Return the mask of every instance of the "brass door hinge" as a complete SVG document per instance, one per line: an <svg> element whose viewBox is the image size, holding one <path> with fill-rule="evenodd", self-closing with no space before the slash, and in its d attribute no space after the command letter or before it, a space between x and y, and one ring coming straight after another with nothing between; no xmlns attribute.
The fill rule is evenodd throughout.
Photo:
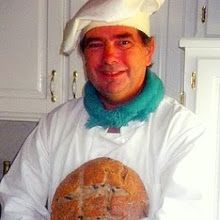
<svg viewBox="0 0 220 220"><path fill-rule="evenodd" d="M183 91L181 92L180 93L179 100L180 104L184 105L185 103L185 92Z"/></svg>
<svg viewBox="0 0 220 220"><path fill-rule="evenodd" d="M204 23L206 22L207 14L207 9L206 5L203 5L202 9L201 18L201 22Z"/></svg>
<svg viewBox="0 0 220 220"><path fill-rule="evenodd" d="M77 88L77 79L78 75L77 71L73 71L73 75L72 78L73 76L72 81L72 93L74 100L76 98Z"/></svg>
<svg viewBox="0 0 220 220"><path fill-rule="evenodd" d="M5 160L7 161L3 161L3 177L9 170L11 165L11 161Z"/></svg>
<svg viewBox="0 0 220 220"><path fill-rule="evenodd" d="M191 82L191 87L192 89L196 89L197 76L196 72L192 72L191 77L191 78L190 82L191 80L190 84Z"/></svg>

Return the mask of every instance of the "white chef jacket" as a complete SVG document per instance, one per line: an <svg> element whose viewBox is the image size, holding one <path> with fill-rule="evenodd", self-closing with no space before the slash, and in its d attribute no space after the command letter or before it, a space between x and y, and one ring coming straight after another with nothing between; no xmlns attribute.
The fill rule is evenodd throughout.
<svg viewBox="0 0 220 220"><path fill-rule="evenodd" d="M89 116L84 107L82 98L68 102L54 110L42 119L37 127L26 140L14 162L9 172L5 176L1 182L0 187L0 196L3 207L2 220L40 220L50 219L51 203L56 189L61 181L71 172L87 161L100 157L109 157L120 161L135 170L141 178L145 186L149 196L149 201L150 207L148 220L201 220L203 216L201 207L202 201L198 186L201 179L198 172L200 157L199 153L200 151L199 146L194 148L195 142L201 135L204 129L195 115L177 102L169 97L165 97L155 112L151 113L147 121L131 121L127 126L121 127L120 133L108 133L107 129L97 126L90 129L85 128L85 124ZM48 199L48 210L44 207ZM193 161L193 166L189 166L189 161Z"/></svg>

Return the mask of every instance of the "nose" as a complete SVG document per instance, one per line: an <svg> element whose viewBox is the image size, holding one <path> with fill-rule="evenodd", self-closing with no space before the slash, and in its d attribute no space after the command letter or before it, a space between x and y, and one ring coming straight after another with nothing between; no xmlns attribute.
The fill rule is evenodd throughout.
<svg viewBox="0 0 220 220"><path fill-rule="evenodd" d="M114 45L109 43L110 44L106 44L103 52L103 62L106 64L111 64L117 61L118 59L118 52L116 48L115 49Z"/></svg>

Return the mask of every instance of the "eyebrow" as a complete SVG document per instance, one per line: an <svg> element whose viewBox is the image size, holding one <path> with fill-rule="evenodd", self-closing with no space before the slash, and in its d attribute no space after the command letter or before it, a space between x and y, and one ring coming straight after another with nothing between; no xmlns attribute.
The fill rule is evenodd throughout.
<svg viewBox="0 0 220 220"><path fill-rule="evenodd" d="M133 35L129 33L122 33L124 34L119 34L113 35L113 39L116 38L114 39L119 39L132 38L133 40ZM102 41L102 38L100 37L89 37L87 38L86 36L85 41L85 45L87 45L91 42L100 41Z"/></svg>
<svg viewBox="0 0 220 220"><path fill-rule="evenodd" d="M90 42L101 41L102 39L98 37L89 37L87 38L86 36L85 41L85 45L88 45Z"/></svg>
<svg viewBox="0 0 220 220"><path fill-rule="evenodd" d="M124 34L119 34L113 35L113 38L132 38L133 40L133 35L130 33L122 33Z"/></svg>

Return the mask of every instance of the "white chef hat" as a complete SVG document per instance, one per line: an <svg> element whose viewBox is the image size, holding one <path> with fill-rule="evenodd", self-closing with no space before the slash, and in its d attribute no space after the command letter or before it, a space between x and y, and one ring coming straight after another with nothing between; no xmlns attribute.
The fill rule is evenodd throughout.
<svg viewBox="0 0 220 220"><path fill-rule="evenodd" d="M93 28L98 26L121 25L134 27L142 31L148 35L150 35L150 17L153 13L159 9L162 4L163 4L164 0L90 0L85 4L81 8L76 14L67 24L64 31L64 35L62 44L61 48L61 52L65 54L70 54L75 47L79 43L82 32L84 33Z"/></svg>

